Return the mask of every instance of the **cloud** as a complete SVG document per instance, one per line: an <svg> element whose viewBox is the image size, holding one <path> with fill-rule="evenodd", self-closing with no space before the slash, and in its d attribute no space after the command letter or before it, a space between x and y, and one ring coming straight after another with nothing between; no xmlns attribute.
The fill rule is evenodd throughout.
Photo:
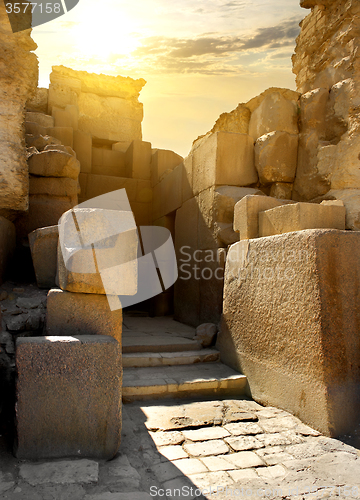
<svg viewBox="0 0 360 500"><path fill-rule="evenodd" d="M219 74L240 73L244 71L238 60L240 55L287 48L292 50L296 37L300 31L298 18L292 18L281 22L277 26L257 29L252 35L244 36L231 35L227 36L219 33L208 33L192 38L182 38L155 36L142 39L142 44L132 53L132 57L139 60L139 65L143 64L148 68L152 68L158 72L178 73L190 73ZM277 50L275 54L269 54L274 60L289 56L291 51ZM229 1L226 5L230 6L242 4L244 2Z"/></svg>

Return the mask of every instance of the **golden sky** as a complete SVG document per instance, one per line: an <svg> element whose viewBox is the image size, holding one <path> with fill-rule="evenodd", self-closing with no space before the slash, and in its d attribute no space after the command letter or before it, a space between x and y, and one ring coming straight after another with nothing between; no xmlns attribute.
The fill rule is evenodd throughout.
<svg viewBox="0 0 360 500"><path fill-rule="evenodd" d="M37 53L40 63L40 86L48 86L51 66L60 64L79 70L145 79L147 83L140 95L140 101L144 103L143 140L151 142L153 147L171 149L184 156L188 154L194 139L210 130L220 114L234 109L240 102L244 102L273 86L295 89L295 80L291 70L291 59L300 22L308 12L299 7L299 0L165 0L80 0L79 4L66 15L33 30L33 37L38 45Z"/></svg>

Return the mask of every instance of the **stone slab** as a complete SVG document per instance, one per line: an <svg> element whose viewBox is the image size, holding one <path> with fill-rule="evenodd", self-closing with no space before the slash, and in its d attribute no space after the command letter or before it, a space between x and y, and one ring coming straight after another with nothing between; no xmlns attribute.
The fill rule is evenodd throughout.
<svg viewBox="0 0 360 500"><path fill-rule="evenodd" d="M48 177L66 177L77 180L80 172L80 164L73 155L59 151L44 151L33 155L28 159L29 173L37 176Z"/></svg>
<svg viewBox="0 0 360 500"><path fill-rule="evenodd" d="M16 348L17 370L17 400L16 413L17 435L16 456L20 459L38 460L39 459L69 457L111 459L118 452L121 436L121 347L116 340L108 336L81 335L77 337L46 337L18 338Z"/></svg>
<svg viewBox="0 0 360 500"><path fill-rule="evenodd" d="M278 406L291 412L313 428L328 435L337 436L350 432L357 424L360 413L360 400L359 396L360 374L356 361L360 351L360 342L358 336L358 311L352 299L357 293L360 270L359 233L334 230L306 230L276 236L239 242L232 247L227 263L225 282L223 319L217 345L221 353L221 359L236 370L241 368L248 378L252 396L259 403ZM269 318L269 304L271 304L271 322Z"/></svg>
<svg viewBox="0 0 360 500"><path fill-rule="evenodd" d="M37 284L39 288L51 288L55 286L57 266L58 227L59 226L49 226L49 227L38 229L29 234L29 240L31 253Z"/></svg>
<svg viewBox="0 0 360 500"><path fill-rule="evenodd" d="M345 230L345 222L346 210L344 206L316 204L310 203L295 203L281 206L259 213L259 236L262 237L309 229L334 229Z"/></svg>
<svg viewBox="0 0 360 500"><path fill-rule="evenodd" d="M46 329L48 335L54 336L95 335L107 335L113 337L121 344L122 322L122 310L111 311L107 299L106 295L88 294L67 292L57 289L53 289L49 291L47 302L47 314Z"/></svg>
<svg viewBox="0 0 360 500"><path fill-rule="evenodd" d="M29 463L23 463L20 467L19 471L21 479L33 486L49 484L59 484L63 485L80 483L81 484L92 484L98 482L99 469L99 465L97 462L85 459L78 460L70 460L35 464Z"/></svg>

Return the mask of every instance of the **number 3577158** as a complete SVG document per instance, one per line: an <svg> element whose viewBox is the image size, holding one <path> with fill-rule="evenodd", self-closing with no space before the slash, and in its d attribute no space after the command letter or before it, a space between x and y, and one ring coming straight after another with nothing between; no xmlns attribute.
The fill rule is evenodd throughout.
<svg viewBox="0 0 360 500"><path fill-rule="evenodd" d="M17 14L21 13L25 13L29 10L32 14L37 9L42 13L52 14L53 13L57 14L61 13L61 3L46 3L38 2L40 3L26 2L21 3L6 3L6 11L8 14L13 13Z"/></svg>

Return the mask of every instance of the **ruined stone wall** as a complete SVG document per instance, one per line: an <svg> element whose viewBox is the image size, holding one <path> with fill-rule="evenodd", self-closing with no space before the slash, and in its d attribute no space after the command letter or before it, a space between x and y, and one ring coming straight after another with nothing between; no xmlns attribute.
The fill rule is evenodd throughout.
<svg viewBox="0 0 360 500"><path fill-rule="evenodd" d="M139 93L146 82L142 79L134 80L129 77L99 75L70 69L62 66L54 66L50 78L51 83L49 88L48 101L48 112L53 115L57 113L61 117L61 110L71 110L78 113L78 129L83 132L91 134L92 138L96 140L113 142L138 140L142 139L141 124L143 117L143 105L138 101Z"/></svg>
<svg viewBox="0 0 360 500"><path fill-rule="evenodd" d="M355 230L360 229L360 105L360 61L359 57L360 37L360 4L355 0L344 0L333 2L322 0L303 0L300 5L307 8L313 7L311 13L303 20L293 61L293 70L296 75L298 90L303 94L300 101L301 113L298 164L293 196L295 200L307 201L321 197L343 200L347 209L347 228Z"/></svg>
<svg viewBox="0 0 360 500"><path fill-rule="evenodd" d="M0 215L14 219L19 212L27 210L28 204L29 181L26 161L24 124L25 104L28 98L35 92L38 78L38 66L37 57L31 51L35 50L37 46L31 38L29 30L13 33L6 12L4 3L0 2L0 9Z"/></svg>

